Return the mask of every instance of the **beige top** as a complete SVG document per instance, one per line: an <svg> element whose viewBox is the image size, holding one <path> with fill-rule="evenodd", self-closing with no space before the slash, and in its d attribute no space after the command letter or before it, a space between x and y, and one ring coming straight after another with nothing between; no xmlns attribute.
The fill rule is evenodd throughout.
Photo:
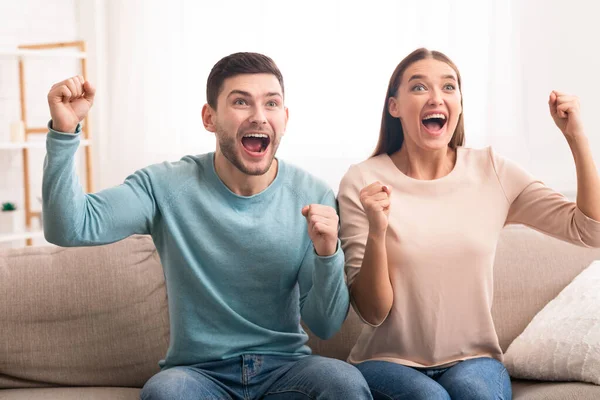
<svg viewBox="0 0 600 400"><path fill-rule="evenodd" d="M502 361L502 354L491 314L493 294L493 265L498 237L506 224L521 223L547 234L579 245L600 247L600 223L587 217L571 202L532 177L513 162L494 154L491 148L471 149L459 147L454 169L447 175L437 180L417 180L402 173L387 155L379 155L351 167L342 180L338 196L341 224L340 238L346 257L346 272L350 286L360 270L368 233L368 220L359 199L359 190L377 180L392 187L391 206L386 240L389 273L394 293L393 305L387 318L379 326L365 325L347 361L355 364L368 360L384 360L417 367L440 366L475 357L488 356Z"/></svg>

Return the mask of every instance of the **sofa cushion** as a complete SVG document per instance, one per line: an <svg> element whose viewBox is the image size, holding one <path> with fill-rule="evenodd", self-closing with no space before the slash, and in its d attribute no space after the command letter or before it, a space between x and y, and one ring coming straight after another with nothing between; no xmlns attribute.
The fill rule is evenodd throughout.
<svg viewBox="0 0 600 400"><path fill-rule="evenodd" d="M167 300L162 268L152 241L148 236L135 236L107 246L75 248L45 247L0 250L0 379L0 388L36 387L52 385L141 387L158 369L158 362L166 353L169 335Z"/></svg>
<svg viewBox="0 0 600 400"><path fill-rule="evenodd" d="M571 382L540 382L521 380L513 380L512 384L513 394L513 400L595 400L600 399L600 387L589 383Z"/></svg>
<svg viewBox="0 0 600 400"><path fill-rule="evenodd" d="M138 400L140 395L140 389L134 388L118 388L96 387L90 388L75 387L71 388L56 388L34 389L20 389L4 390L0 392L0 400L29 400L33 399L38 400L103 400L107 399L114 400Z"/></svg>
<svg viewBox="0 0 600 400"><path fill-rule="evenodd" d="M492 310L495 326L502 350L506 351L509 345L526 327L535 315L595 259L600 259L600 249L584 248L567 243L521 226L511 226L503 230L498 244L494 268L494 300Z"/></svg>
<svg viewBox="0 0 600 400"><path fill-rule="evenodd" d="M520 378L556 381L583 381L600 385L600 261L596 261L579 275L537 314L521 335L517 337L509 347L505 355L505 363L512 376Z"/></svg>

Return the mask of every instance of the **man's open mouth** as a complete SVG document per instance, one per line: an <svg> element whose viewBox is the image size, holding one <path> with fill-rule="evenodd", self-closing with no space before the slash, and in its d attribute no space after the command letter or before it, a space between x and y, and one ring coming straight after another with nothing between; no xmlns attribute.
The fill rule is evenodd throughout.
<svg viewBox="0 0 600 400"><path fill-rule="evenodd" d="M270 139L269 135L265 134L257 133L251 133L243 136L242 139L242 144L246 150L252 153L261 153L265 151L268 147L270 143Z"/></svg>
<svg viewBox="0 0 600 400"><path fill-rule="evenodd" d="M445 115L440 113L431 114L422 119L422 123L429 131L434 132L438 132L446 125L447 119Z"/></svg>

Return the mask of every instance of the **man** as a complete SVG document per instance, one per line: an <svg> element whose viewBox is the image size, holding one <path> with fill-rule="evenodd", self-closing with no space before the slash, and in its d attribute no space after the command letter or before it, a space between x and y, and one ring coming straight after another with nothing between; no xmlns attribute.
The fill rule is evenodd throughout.
<svg viewBox="0 0 600 400"><path fill-rule="evenodd" d="M343 275L344 259L337 236L338 224L334 194L325 184L299 169L274 157L287 124L288 111L284 104L284 86L280 71L270 58L257 53L236 53L222 59L213 68L207 81L207 102L202 111L203 126L217 136L217 147L214 153L184 157L178 162L157 164L135 172L121 185L89 196L83 193L75 174L74 157L79 141L80 123L91 108L95 92L93 86L78 76L53 85L48 95L51 116L43 181L43 211L46 240L61 246L95 245L117 241L133 234L151 234L164 268L169 302L171 341L166 357L160 363L162 371L149 380L142 391L142 399L267 398L371 399L368 387L357 369L344 362L310 355L300 318L320 337L328 338L338 330L346 317L349 298Z"/></svg>

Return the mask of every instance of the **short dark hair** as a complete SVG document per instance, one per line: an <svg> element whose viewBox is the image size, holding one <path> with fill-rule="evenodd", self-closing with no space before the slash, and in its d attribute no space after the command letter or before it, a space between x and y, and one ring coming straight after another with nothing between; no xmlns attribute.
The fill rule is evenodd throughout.
<svg viewBox="0 0 600 400"><path fill-rule="evenodd" d="M217 99L223 87L223 84L226 79L241 74L255 74L264 73L273 74L279 81L283 96L284 92L284 86L282 74L273 60L269 57L259 53L245 52L238 52L225 57L218 61L213 67L207 79L207 102L215 111L217 107Z"/></svg>
<svg viewBox="0 0 600 400"><path fill-rule="evenodd" d="M389 112L389 99L396 96L404 73L408 67L418 61L426 59L432 59L446 63L456 72L458 81L459 90L462 90L462 82L460 73L456 65L444 54L438 51L432 51L425 48L419 48L404 58L398 65L391 76L385 98L382 116L379 139L375 150L372 156L376 156L385 153L390 155L397 151L402 147L404 140L404 132L399 118L393 117ZM458 120L457 126L448 146L453 149L464 144L465 137L464 126L464 113L461 113ZM461 94L461 108L463 102Z"/></svg>

